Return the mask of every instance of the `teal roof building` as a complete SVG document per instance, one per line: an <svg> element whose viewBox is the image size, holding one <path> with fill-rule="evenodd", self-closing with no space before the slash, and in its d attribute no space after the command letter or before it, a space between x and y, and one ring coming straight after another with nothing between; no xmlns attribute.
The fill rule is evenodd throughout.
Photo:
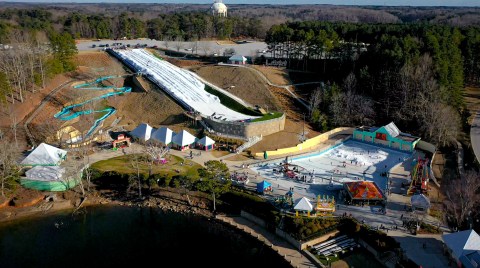
<svg viewBox="0 0 480 268"><path fill-rule="evenodd" d="M414 150L416 145L420 140L420 138L406 133L401 132L395 124L392 122L387 125L380 127L370 127L364 126L356 128L353 133L353 139L357 140L387 147L394 149L410 152Z"/></svg>

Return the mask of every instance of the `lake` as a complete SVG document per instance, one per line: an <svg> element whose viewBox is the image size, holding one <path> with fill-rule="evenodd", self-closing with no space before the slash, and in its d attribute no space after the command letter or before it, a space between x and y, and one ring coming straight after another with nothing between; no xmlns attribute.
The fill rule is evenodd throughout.
<svg viewBox="0 0 480 268"><path fill-rule="evenodd" d="M51 215L0 223L0 267L122 267L129 266L136 267L151 262L157 267L290 267L287 263L271 249L250 236L211 220L196 216L164 212L156 209L103 206L87 207L84 213L74 216L69 212L64 211Z"/></svg>

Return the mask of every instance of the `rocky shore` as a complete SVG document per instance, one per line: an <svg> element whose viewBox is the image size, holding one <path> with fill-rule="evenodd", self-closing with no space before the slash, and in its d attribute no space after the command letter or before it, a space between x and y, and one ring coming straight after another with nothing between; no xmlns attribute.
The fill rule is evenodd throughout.
<svg viewBox="0 0 480 268"><path fill-rule="evenodd" d="M179 193L170 189L161 189L154 192L155 196L151 195L145 197L141 199L137 198L128 198L125 196L119 196L109 197L108 192L105 194L97 191L87 194L85 198L73 191L57 194L53 193L45 194L45 197L29 206L18 207L14 206L6 206L0 209L0 222L10 221L30 217L42 216L65 210L76 211L85 207L103 205L134 207L147 207L160 209L165 212L171 212L183 214L193 214L206 217L210 217L213 215L209 206L209 202L205 197L197 196L194 193L187 198L186 195Z"/></svg>

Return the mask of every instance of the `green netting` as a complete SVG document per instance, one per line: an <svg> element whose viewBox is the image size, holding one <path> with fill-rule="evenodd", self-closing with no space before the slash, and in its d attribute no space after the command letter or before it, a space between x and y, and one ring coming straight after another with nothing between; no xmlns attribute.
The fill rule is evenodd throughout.
<svg viewBox="0 0 480 268"><path fill-rule="evenodd" d="M35 180L21 179L20 182L23 187L42 191L65 191L74 187L78 184L78 181L74 179L71 179L67 181L39 181Z"/></svg>

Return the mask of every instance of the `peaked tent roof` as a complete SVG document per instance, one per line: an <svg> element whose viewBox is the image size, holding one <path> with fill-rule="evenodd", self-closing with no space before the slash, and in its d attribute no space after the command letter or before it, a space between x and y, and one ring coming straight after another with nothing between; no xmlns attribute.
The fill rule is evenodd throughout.
<svg viewBox="0 0 480 268"><path fill-rule="evenodd" d="M457 260L460 259L461 256L480 250L480 236L473 230L464 230L466 231L457 232L449 234L446 234L442 236L444 243L450 248Z"/></svg>
<svg viewBox="0 0 480 268"><path fill-rule="evenodd" d="M313 206L309 200L305 197L303 197L295 202L294 210L309 211L313 210Z"/></svg>
<svg viewBox="0 0 480 268"><path fill-rule="evenodd" d="M401 133L397 126L393 123L395 122L392 122L387 125L385 126L384 127L389 134L389 135L393 137L397 137Z"/></svg>
<svg viewBox="0 0 480 268"><path fill-rule="evenodd" d="M429 208L430 206L430 200L426 196L422 194L417 194L419 195L413 195L411 198L411 202L412 206L417 207L425 208Z"/></svg>
<svg viewBox="0 0 480 268"><path fill-rule="evenodd" d="M267 182L269 181L264 180L263 181L258 183L257 186L257 191L259 192L263 192L267 187L271 186L271 183Z"/></svg>
<svg viewBox="0 0 480 268"><path fill-rule="evenodd" d="M55 165L59 164L60 161L66 157L67 151L52 146L45 143L41 143L38 147L27 156L21 163L21 165L41 165L39 166Z"/></svg>
<svg viewBox="0 0 480 268"><path fill-rule="evenodd" d="M195 136L184 130L183 130L177 134L172 138L172 142L178 145L183 146L189 145L195 142L196 138Z"/></svg>
<svg viewBox="0 0 480 268"><path fill-rule="evenodd" d="M351 182L348 182L344 183L345 187L347 188L348 192L353 199L383 199L384 195L383 194L375 183L371 181L355 181Z"/></svg>
<svg viewBox="0 0 480 268"><path fill-rule="evenodd" d="M247 58L241 55L234 55L230 57L229 60L232 61L246 61L247 59Z"/></svg>
<svg viewBox="0 0 480 268"><path fill-rule="evenodd" d="M171 143L172 139L172 138L175 134L172 130L166 127L162 127L156 130L152 133L150 138L157 141L167 144Z"/></svg>
<svg viewBox="0 0 480 268"><path fill-rule="evenodd" d="M26 170L26 175L27 179L31 180L42 181L61 181L65 172L65 169L61 167L57 166L36 166L31 169L27 171Z"/></svg>
<svg viewBox="0 0 480 268"><path fill-rule="evenodd" d="M204 137L198 141L198 143L204 146L209 146L215 144L215 141L210 138L207 136Z"/></svg>
<svg viewBox="0 0 480 268"><path fill-rule="evenodd" d="M146 141L149 140L154 130L151 126L145 123L142 123L129 133L133 136L137 138L142 139Z"/></svg>

